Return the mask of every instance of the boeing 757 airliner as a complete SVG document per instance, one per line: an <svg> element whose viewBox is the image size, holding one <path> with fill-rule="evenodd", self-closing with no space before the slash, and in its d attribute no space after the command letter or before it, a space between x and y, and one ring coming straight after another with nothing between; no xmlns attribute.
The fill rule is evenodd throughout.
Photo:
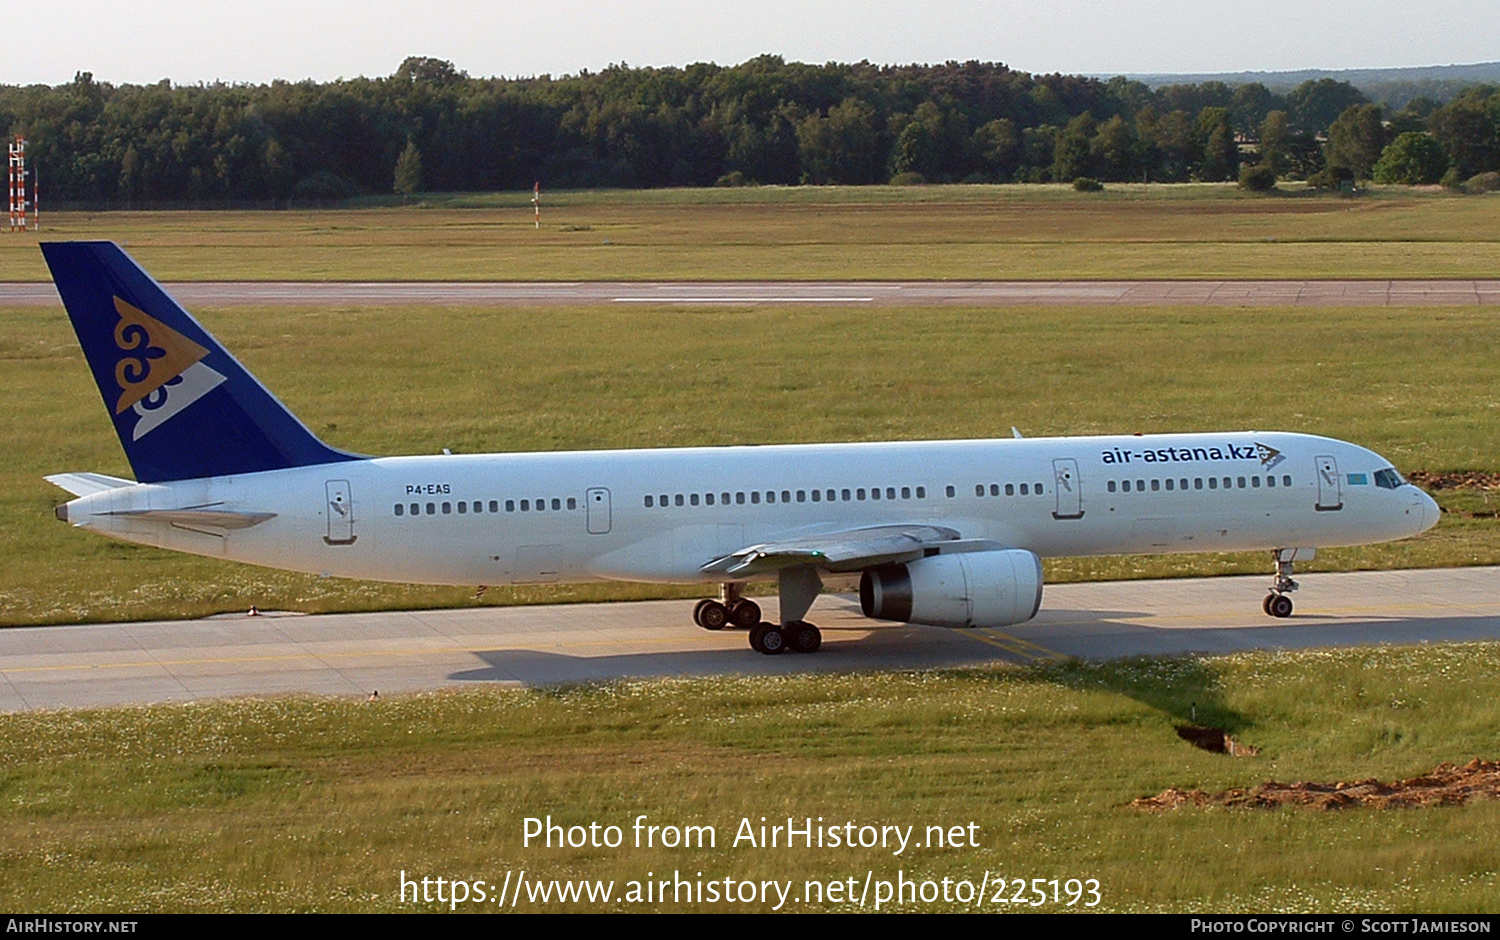
<svg viewBox="0 0 1500 940"><path fill-rule="evenodd" d="M1032 619L1042 600L1042 556L1266 550L1276 568L1265 612L1281 618L1292 614L1293 564L1320 547L1370 543L1416 535L1437 522L1438 506L1379 455L1350 443L1296 433L1258 432L391 457L367 457L336 450L318 439L119 247L109 242L45 243L42 250L137 480L74 472L46 478L78 497L57 508L58 519L126 541L298 571L381 580L471 585L602 580L718 583L721 598L699 602L693 617L704 628L740 626L757 652L816 651L822 634L803 619L829 575L858 576L862 609L871 618L949 627L1006 626ZM779 586L780 622L762 622L759 606L741 595L746 582L775 577Z"/></svg>

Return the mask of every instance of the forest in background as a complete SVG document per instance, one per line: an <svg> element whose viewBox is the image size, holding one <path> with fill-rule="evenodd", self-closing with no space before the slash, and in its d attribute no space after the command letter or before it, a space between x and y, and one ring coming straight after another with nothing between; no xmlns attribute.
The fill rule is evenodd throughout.
<svg viewBox="0 0 1500 940"><path fill-rule="evenodd" d="M1458 183L1500 169L1500 87L1475 84L1445 103L1418 96L1391 113L1347 81L1309 80L1283 93L1254 82L1232 85L1219 81L1153 87L1133 79L1029 74L996 63L878 66L867 63L810 65L764 56L733 66L698 64L682 68L611 68L555 78L472 78L447 61L413 56L388 77L259 85L112 85L81 72L67 85L0 86L0 127L28 138L28 154L48 205L105 208L181 204L216 206L337 202L361 194L530 189L535 180L550 188L919 182L1229 181L1258 169L1258 189L1281 179L1311 179L1316 186L1372 178L1389 183Z"/></svg>

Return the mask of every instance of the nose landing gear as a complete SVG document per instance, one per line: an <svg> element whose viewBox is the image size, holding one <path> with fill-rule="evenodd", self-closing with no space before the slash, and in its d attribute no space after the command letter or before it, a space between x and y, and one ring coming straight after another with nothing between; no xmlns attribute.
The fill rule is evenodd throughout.
<svg viewBox="0 0 1500 940"><path fill-rule="evenodd" d="M1279 618L1289 618L1292 614L1294 605L1288 594L1298 589L1299 585L1292 577L1295 560L1311 560L1314 556L1314 549L1275 549L1271 553L1276 565L1276 571L1269 593L1264 599L1262 605L1263 610L1267 615Z"/></svg>

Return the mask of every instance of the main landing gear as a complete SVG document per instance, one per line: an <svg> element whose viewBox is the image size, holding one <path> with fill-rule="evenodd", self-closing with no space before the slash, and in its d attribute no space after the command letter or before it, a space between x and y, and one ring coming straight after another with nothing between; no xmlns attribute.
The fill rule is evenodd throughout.
<svg viewBox="0 0 1500 940"><path fill-rule="evenodd" d="M783 621L779 624L761 621L761 609L757 604L741 596L742 585L734 583L721 584L719 600L707 599L699 601L694 610L693 619L698 625L711 630L719 630L729 625L748 630L751 649L766 655L776 655L789 650L802 653L815 653L822 645L822 633L816 626L801 619L811 607L822 588L822 581L812 566L799 565L781 569L778 573L780 611Z"/></svg>
<svg viewBox="0 0 1500 940"><path fill-rule="evenodd" d="M1262 607L1265 614L1278 618L1287 618L1291 616L1294 605L1288 594L1298 589L1298 583L1292 578L1295 559L1310 560L1314 552L1310 549L1278 549L1271 552L1276 565L1276 572L1269 593L1263 600Z"/></svg>
<svg viewBox="0 0 1500 940"><path fill-rule="evenodd" d="M731 583L721 584L719 600L703 599L694 607L693 620L697 625L710 630L719 630L728 625L740 629L752 629L761 622L761 609L756 603L741 596L742 585Z"/></svg>
<svg viewBox="0 0 1500 940"><path fill-rule="evenodd" d="M814 653L821 647L822 639L821 632L815 625L802 621L796 621L783 625L777 625L764 621L750 631L750 645L758 652L768 655L775 655L789 650L801 653Z"/></svg>

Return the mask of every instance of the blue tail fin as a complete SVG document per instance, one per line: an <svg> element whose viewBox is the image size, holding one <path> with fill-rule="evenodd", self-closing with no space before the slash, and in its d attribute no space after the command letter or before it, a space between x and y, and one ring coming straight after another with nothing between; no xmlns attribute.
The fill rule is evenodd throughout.
<svg viewBox="0 0 1500 940"><path fill-rule="evenodd" d="M112 242L59 242L40 245L137 480L144 483L238 474L359 459L322 443L123 251Z"/></svg>

